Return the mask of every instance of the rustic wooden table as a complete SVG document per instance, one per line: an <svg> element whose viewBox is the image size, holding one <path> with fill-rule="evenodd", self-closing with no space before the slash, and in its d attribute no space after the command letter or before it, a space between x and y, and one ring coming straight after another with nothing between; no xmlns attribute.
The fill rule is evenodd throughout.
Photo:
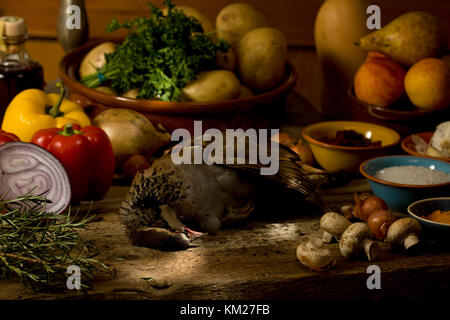
<svg viewBox="0 0 450 320"><path fill-rule="evenodd" d="M107 270L101 269L90 283L92 289L81 292L66 289L36 293L16 280L0 281L0 299L75 299L79 298L100 299L282 299L350 299L373 298L421 298L434 296L449 297L450 252L439 246L426 246L423 251L414 256L391 252L383 245L379 258L371 263L361 259L347 260L339 258L335 268L321 273L308 270L296 260L295 250L299 243L312 235L319 236L319 214L315 212L295 212L281 220L253 219L239 227L221 230L218 235L201 238L195 241L193 247L183 251L168 252L132 246L125 234L117 213L121 201L128 187L114 186L105 199L94 204L92 211L98 219L89 225L89 229L82 232L82 238L93 240L100 254L97 258L108 266ZM364 181L353 181L349 188L338 188L323 196L336 206L351 202L351 194L347 191L367 189ZM366 282L370 275L366 269L371 265L377 265L381 271L381 289L368 290ZM331 250L339 256L336 243Z"/></svg>

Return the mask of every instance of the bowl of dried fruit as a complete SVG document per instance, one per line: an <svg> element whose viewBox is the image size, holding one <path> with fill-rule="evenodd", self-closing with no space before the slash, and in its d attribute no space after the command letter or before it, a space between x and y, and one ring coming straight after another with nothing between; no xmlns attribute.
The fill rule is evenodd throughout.
<svg viewBox="0 0 450 320"><path fill-rule="evenodd" d="M450 197L442 197L438 198L430 198L421 200L411 203L408 207L408 214L413 218L419 221L423 227L424 231L431 237L436 237L450 239Z"/></svg>
<svg viewBox="0 0 450 320"><path fill-rule="evenodd" d="M392 151L400 143L400 135L395 131L386 127L370 123L354 121L323 121L305 127L302 133L303 137L309 144L316 160L321 167L330 172L345 172L357 174L359 166L365 160L375 157L385 155Z"/></svg>

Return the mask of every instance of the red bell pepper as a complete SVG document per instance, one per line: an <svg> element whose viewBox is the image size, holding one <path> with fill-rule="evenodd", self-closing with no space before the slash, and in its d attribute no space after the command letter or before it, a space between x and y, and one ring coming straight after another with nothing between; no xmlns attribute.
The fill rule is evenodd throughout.
<svg viewBox="0 0 450 320"><path fill-rule="evenodd" d="M8 142L20 141L19 136L18 138L15 134L7 132L3 130L0 130L0 145L1 145Z"/></svg>
<svg viewBox="0 0 450 320"><path fill-rule="evenodd" d="M42 147L50 152L62 163L68 174L72 191L72 197L71 202L74 203L84 200L97 200L102 198L111 186L114 173L114 155L111 143L107 135L101 128L94 126L86 126L82 128L78 125L74 124L67 124L62 128L50 128L37 131L33 136L31 142Z"/></svg>

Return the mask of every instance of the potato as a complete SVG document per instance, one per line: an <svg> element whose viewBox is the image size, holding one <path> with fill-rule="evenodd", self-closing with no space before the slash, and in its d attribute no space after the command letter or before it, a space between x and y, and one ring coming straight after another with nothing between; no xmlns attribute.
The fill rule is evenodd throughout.
<svg viewBox="0 0 450 320"><path fill-rule="evenodd" d="M94 89L96 90L109 95L116 95L116 92L112 89L110 87L104 86L100 86Z"/></svg>
<svg viewBox="0 0 450 320"><path fill-rule="evenodd" d="M217 68L226 70L234 72L236 68L236 57L233 49L229 47L229 50L225 53L218 51L216 55L216 64Z"/></svg>
<svg viewBox="0 0 450 320"><path fill-rule="evenodd" d="M122 95L124 97L133 99L137 99L137 97L139 94L139 89L135 88L133 89L131 89L126 92Z"/></svg>
<svg viewBox="0 0 450 320"><path fill-rule="evenodd" d="M219 102L235 98L241 93L241 85L235 74L233 72L225 70L215 70L211 71L200 72L195 79L182 89L184 96L189 100L196 102Z"/></svg>
<svg viewBox="0 0 450 320"><path fill-rule="evenodd" d="M268 21L262 14L250 5L243 3L234 3L223 8L219 13L216 19L216 28L219 38L223 38L225 40L233 47L237 44L242 37L248 32L253 29L268 26Z"/></svg>
<svg viewBox="0 0 450 320"><path fill-rule="evenodd" d="M201 12L199 10L189 6L178 5L174 8L180 10L187 16L196 18L201 24L205 33L208 33L214 31L214 26L211 20L207 17ZM164 8L162 9L163 15L167 15L168 8Z"/></svg>
<svg viewBox="0 0 450 320"><path fill-rule="evenodd" d="M257 91L268 91L278 85L284 76L287 57L287 46L285 37L280 31L274 28L265 28L253 29L243 37L238 44L236 50L238 72L243 83L251 89Z"/></svg>
<svg viewBox="0 0 450 320"><path fill-rule="evenodd" d="M115 51L116 44L109 42L105 42L95 47L89 51L83 59L80 65L79 70L79 74L80 78L97 72L96 69L101 68L105 65L106 62L105 57L105 53L110 53Z"/></svg>
<svg viewBox="0 0 450 320"><path fill-rule="evenodd" d="M239 98L244 98L253 97L254 95L252 91L248 88L244 86L241 86L241 91L238 97Z"/></svg>

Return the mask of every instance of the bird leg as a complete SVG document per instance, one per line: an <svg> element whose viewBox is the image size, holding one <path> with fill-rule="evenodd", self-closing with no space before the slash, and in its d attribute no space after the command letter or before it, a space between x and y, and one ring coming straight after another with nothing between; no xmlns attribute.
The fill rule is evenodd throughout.
<svg viewBox="0 0 450 320"><path fill-rule="evenodd" d="M162 218L166 221L170 228L175 230L177 232L185 233L190 241L192 241L207 234L202 232L195 231L187 227L180 221L176 215L176 211L171 207L170 206L165 204L160 206L161 214Z"/></svg>

